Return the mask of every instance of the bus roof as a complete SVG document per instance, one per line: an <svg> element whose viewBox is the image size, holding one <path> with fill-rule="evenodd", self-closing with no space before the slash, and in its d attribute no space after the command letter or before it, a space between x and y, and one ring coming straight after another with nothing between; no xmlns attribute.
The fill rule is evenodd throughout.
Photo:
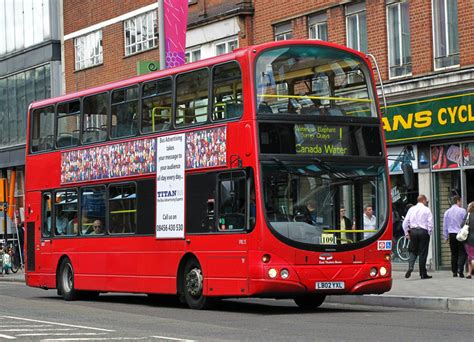
<svg viewBox="0 0 474 342"><path fill-rule="evenodd" d="M115 81L98 86L67 94L52 98L45 99L33 102L29 105L29 110L75 99L81 97L99 93L140 83L198 69L230 61L244 58L252 52L259 52L266 49L275 47L291 45L318 45L341 49L356 55L363 59L370 64L365 54L353 49L340 45L319 40L291 39L293 40L275 41L236 49L232 52L182 65L174 68L161 70L142 75L136 76L123 80Z"/></svg>

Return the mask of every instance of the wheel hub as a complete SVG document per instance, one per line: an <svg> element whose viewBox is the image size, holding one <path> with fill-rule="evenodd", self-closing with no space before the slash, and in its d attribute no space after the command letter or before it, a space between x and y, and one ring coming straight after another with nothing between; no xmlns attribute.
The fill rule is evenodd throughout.
<svg viewBox="0 0 474 342"><path fill-rule="evenodd" d="M202 292L203 288L203 278L201 270L199 268L195 268L191 270L186 274L186 289L188 293L194 297L200 296Z"/></svg>

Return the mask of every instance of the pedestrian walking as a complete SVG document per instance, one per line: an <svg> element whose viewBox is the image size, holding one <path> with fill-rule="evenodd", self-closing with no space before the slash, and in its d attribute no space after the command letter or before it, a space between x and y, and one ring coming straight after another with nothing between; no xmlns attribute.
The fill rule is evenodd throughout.
<svg viewBox="0 0 474 342"><path fill-rule="evenodd" d="M405 278L409 278L414 269L414 264L418 256L419 258L419 268L421 279L429 279L433 277L427 274L426 266L430 237L433 230L433 217L431 211L428 207L428 200L426 196L422 194L420 194L417 199L417 204L409 209L403 223L403 229L406 235L410 240L409 253L410 253L408 270L405 275Z"/></svg>
<svg viewBox="0 0 474 342"><path fill-rule="evenodd" d="M451 254L451 268L453 277L464 277L464 269L466 261L466 252L464 246L464 242L461 242L456 239L457 234L464 224L466 215L466 210L462 206L461 196L455 195L453 198L453 205L445 211L443 223L443 234L445 241L449 242Z"/></svg>
<svg viewBox="0 0 474 342"><path fill-rule="evenodd" d="M469 217L467 224L469 225L469 231L468 236L464 243L464 245L468 260L468 273L466 278L471 279L473 274L474 266L474 202L470 202L467 209Z"/></svg>

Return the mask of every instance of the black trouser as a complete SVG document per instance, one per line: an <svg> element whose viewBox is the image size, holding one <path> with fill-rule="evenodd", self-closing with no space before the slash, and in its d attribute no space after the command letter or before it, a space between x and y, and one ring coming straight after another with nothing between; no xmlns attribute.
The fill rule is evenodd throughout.
<svg viewBox="0 0 474 342"><path fill-rule="evenodd" d="M464 244L456 239L457 233L449 233L449 242L451 254L451 267L453 274L458 274L456 273L463 274L465 265L467 256L465 251Z"/></svg>
<svg viewBox="0 0 474 342"><path fill-rule="evenodd" d="M409 260L409 270L413 271L415 262L417 257L419 256L419 266L420 276L423 277L427 275L426 264L429 246L430 236L427 230L420 228L411 228L410 231L410 240L409 251L410 255Z"/></svg>

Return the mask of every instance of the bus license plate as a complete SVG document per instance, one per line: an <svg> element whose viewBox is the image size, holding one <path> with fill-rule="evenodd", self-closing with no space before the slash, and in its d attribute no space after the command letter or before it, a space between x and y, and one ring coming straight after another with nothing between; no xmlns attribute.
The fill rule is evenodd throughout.
<svg viewBox="0 0 474 342"><path fill-rule="evenodd" d="M317 289L315 290L340 290L345 288L345 283L343 282L316 282L315 288Z"/></svg>

